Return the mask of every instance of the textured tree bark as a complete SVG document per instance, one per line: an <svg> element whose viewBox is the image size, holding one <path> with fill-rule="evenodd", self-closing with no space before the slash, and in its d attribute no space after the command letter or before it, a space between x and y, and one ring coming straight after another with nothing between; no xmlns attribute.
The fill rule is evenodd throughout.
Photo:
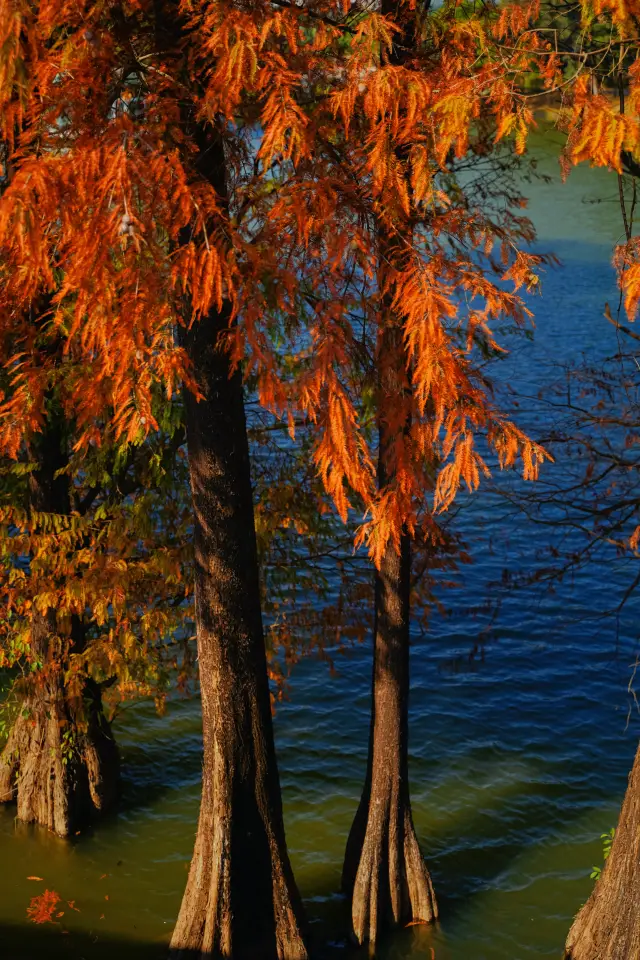
<svg viewBox="0 0 640 960"><path fill-rule="evenodd" d="M202 801L194 851L184 897L171 943L171 957L233 957L237 960L301 960L307 956L303 935L302 907L287 853L273 733L262 620L249 456L241 373L238 369L230 376L228 356L216 346L219 335L228 329L230 310L227 302L220 313L214 310L182 335L195 378L205 398L198 403L190 393L186 397L187 439L195 524L196 624L203 720L204 756ZM225 165L222 145L214 130L200 125L191 132L198 142L201 174L209 179L222 199L226 198Z"/></svg>
<svg viewBox="0 0 640 960"><path fill-rule="evenodd" d="M412 820L408 773L409 604L410 543L404 535L400 557L392 548L386 552L380 572L376 574L376 615L371 728L367 772L361 801L348 838L343 871L343 889L351 895L353 932L359 944L366 940L375 945L382 927L412 921L432 922L437 918L437 906L429 872L420 850Z"/></svg>
<svg viewBox="0 0 640 960"><path fill-rule="evenodd" d="M362 796L347 843L342 879L345 892L351 895L353 932L359 944L367 940L374 946L382 927L412 921L432 922L437 918L437 907L429 872L421 854L412 819L408 775L408 726L411 554L410 536L405 532L401 535L400 554L390 545L385 552L380 570L375 572L375 604L372 706L367 771ZM390 313L387 325L382 333L378 351L379 377L379 434L378 483L382 491L390 480L387 462L396 437L386 413L402 402L410 388L405 372L401 332Z"/></svg>
<svg viewBox="0 0 640 960"><path fill-rule="evenodd" d="M437 919L437 907L430 875L420 851L411 814L408 773L408 718L411 562L411 540L406 531L401 535L400 554L391 546L385 552L380 570L375 573L374 653L371 718L367 770L362 796L347 842L342 879L343 890L351 896L353 933L357 941L375 945L381 927L412 921L430 922ZM388 461L398 430L408 433L411 421L410 383L400 321L393 314L393 297L388 293L383 296L384 322L377 348L379 450L378 459L378 484L381 491L394 479ZM411 224L399 220L391 230L388 224L378 223L379 260L378 277L381 291L403 261L404 243L411 235ZM399 0L378 0L381 13L394 17L402 32L395 35L388 57L391 64L402 65L415 48L412 17L405 17ZM389 422L404 403L406 422L394 425ZM409 150L405 147L395 150L400 163L406 164Z"/></svg>
<svg viewBox="0 0 640 960"><path fill-rule="evenodd" d="M574 920L566 942L565 953L566 960L640 960L640 747L636 755L610 853L591 895Z"/></svg>
<svg viewBox="0 0 640 960"><path fill-rule="evenodd" d="M117 747L103 712L99 686L86 680L81 703L67 696L55 652L58 648L55 610L44 612L34 613L31 623L31 649L43 667L22 683L23 701L0 758L0 802L17 802L17 818L29 822L37 822L61 836L67 836L86 823L94 814L106 812L116 798L119 767ZM34 511L67 514L70 508L68 478L56 473L66 465L64 430L54 416L33 450L40 466L30 479L29 502ZM84 640L82 625L76 619L73 632L77 650Z"/></svg>
<svg viewBox="0 0 640 960"><path fill-rule="evenodd" d="M60 678L55 674L27 695L0 758L0 802L16 801L18 819L27 822L35 822L64 837L73 833L96 814L103 813L113 804L117 793L118 767L118 753L110 728L102 712L99 694L95 688L86 687L87 696L79 711L78 706L67 699ZM42 629L45 641L50 636L47 618L39 616L38 623L32 626L32 634Z"/></svg>

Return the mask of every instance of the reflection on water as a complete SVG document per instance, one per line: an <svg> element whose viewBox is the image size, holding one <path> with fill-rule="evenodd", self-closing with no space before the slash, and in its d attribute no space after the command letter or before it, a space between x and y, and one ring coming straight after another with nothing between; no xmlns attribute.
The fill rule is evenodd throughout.
<svg viewBox="0 0 640 960"><path fill-rule="evenodd" d="M627 722L629 665L636 654L631 606L616 636L613 623L589 621L590 604L602 591L602 571L588 569L553 593L526 592L506 598L485 655L468 660L483 619L465 611L484 595L487 582L500 580L506 557L520 569L532 569L545 533L522 522L503 524L501 506L491 497L474 498L460 519L476 562L464 571L465 588L448 592L449 617L434 617L429 637L417 639L412 653L411 774L415 823L436 882L443 920L437 929L411 928L388 940L380 954L388 960L434 956L439 960L511 960L560 956L571 918L590 891L589 868L602 859L599 835L614 824L635 748L638 724ZM89 960L163 957L185 881L198 812L201 752L197 703L174 703L160 720L146 703L125 710L115 729L123 754L124 793L119 812L93 831L67 844L38 829L14 824L11 810L0 811L0 958L68 957ZM327 956L345 945L345 906L338 892L343 847L362 783L367 740L370 650L367 646L340 661L340 676L332 681L321 663L304 663L296 671L289 701L278 710L277 731L289 844L298 881L306 899L315 938ZM615 350L614 333L602 318L602 304L614 294L609 250L620 234L613 182L605 172L577 170L565 187L558 183L528 187L542 247L555 249L565 263L565 270L549 272L537 308L536 342L522 344L505 364L501 375L523 392L535 395L544 383L551 361L573 358L578 348L593 358ZM41 929L25 923L26 905L45 886L74 901L79 913L67 907L60 928ZM530 429L544 431L544 412L533 402L522 411ZM536 145L544 172L557 173L556 160L541 141ZM621 590L623 571L607 571L606 588L613 597ZM588 205L583 198L608 201Z"/></svg>

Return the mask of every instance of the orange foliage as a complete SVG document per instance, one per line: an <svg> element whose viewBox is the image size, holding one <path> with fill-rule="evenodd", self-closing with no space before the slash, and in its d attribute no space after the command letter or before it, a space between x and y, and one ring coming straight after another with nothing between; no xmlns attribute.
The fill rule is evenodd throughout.
<svg viewBox="0 0 640 960"><path fill-rule="evenodd" d="M256 387L262 405L292 423L300 417L315 426L314 464L341 516L367 514L358 537L377 561L404 526L414 530L427 500L431 511L446 510L463 484L474 490L494 459L506 468L521 460L526 477L534 478L545 453L496 408L480 369L481 349L498 349L490 326L505 316L521 326L529 319L522 292L535 286L540 259L525 249L531 235L518 220L488 216L453 183L456 163L478 144L478 131L491 128L497 140L512 136L521 152L534 116L517 80L535 67L549 90L563 82L563 63L536 25L537 3L467 10L448 2L425 18L416 5L400 3L393 18L356 3L240 4L231 0L122 0L117 5L7 0L0 12L0 117L9 173L0 201L0 259L4 277L0 325L12 344L4 366L10 386L0 407L0 446L14 457L26 432L42 428L44 393L57 361L42 358L27 319L35 297L51 296L50 327L62 341L73 372L60 383L61 404L77 426L76 451L101 442L101 411L113 409L110 425L114 438L136 443L158 427L153 390L170 397L189 376L174 328L230 301L234 320L224 344ZM390 447L389 483L379 491L375 475L375 446L362 389L371 388L371 369L362 361L388 320L389 308L401 327L405 356L398 361L411 388L406 415L385 411L396 424L411 422L410 434ZM636 149L636 116L621 117L588 91L578 71L569 102L567 163L586 158L618 168L620 151ZM224 145L230 201L229 215L193 160L195 119L204 120ZM377 238L381 228L402 251L380 281ZM593 15L610 16L621 36L628 28L627 5L602 3ZM393 37L408 33L414 40L405 56L390 61Z"/></svg>
<svg viewBox="0 0 640 960"><path fill-rule="evenodd" d="M62 912L56 912L58 904L62 901L58 893L47 889L43 894L33 897L27 910L27 916L30 921L37 924L50 923L54 923L56 918L62 916Z"/></svg>

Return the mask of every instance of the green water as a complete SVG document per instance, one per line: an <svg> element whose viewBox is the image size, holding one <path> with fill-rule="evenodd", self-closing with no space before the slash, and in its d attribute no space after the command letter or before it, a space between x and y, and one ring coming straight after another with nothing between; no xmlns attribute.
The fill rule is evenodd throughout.
<svg viewBox="0 0 640 960"><path fill-rule="evenodd" d="M468 610L509 560L512 567L533 569L545 534L520 520L505 525L499 503L487 496L473 501L460 518L476 562L465 574L465 585L447 596L452 615L434 619L428 637L416 636L412 654L411 777L414 815L421 843L433 872L443 920L437 929L412 928L386 939L379 954L386 959L435 956L440 960L518 960L560 956L571 918L591 890L590 867L602 861L600 834L614 824L637 741L638 725L633 715L626 729L629 700L626 688L637 645L635 605L629 606L616 634L614 623L585 620L604 589L614 598L627 581L625 569L587 570L554 593L526 592L506 599L483 658L469 656L482 620ZM163 958L184 886L198 814L201 756L198 703L173 702L161 720L146 703L124 710L114 729L122 750L123 798L117 813L91 831L65 843L39 829L14 823L12 809L0 810L0 959L46 958ZM346 945L346 908L338 892L342 853L363 778L367 738L370 645L341 660L338 679L331 679L323 665L309 661L296 669L289 702L280 707L276 723L288 839L295 872L309 912L314 939L323 955L341 955ZM532 395L543 386L553 363L584 350L592 360L615 349L612 330L601 317L604 301L615 297L610 262L611 246L621 235L615 179L603 172L580 168L564 186L559 182L553 144L539 139L534 145L544 171L555 174L555 183L526 186L542 247L556 250L566 266L546 275L543 297L536 299L536 342L523 344L505 365L505 379ZM48 887L74 903L57 926L36 927L25 919L30 897ZM545 429L544 413L533 404L523 412L535 429Z"/></svg>

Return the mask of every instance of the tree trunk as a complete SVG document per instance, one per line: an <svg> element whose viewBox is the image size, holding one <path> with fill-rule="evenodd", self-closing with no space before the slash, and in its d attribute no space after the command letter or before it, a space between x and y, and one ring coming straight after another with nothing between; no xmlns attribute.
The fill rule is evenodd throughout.
<svg viewBox="0 0 640 960"><path fill-rule="evenodd" d="M96 814L105 812L115 801L118 775L118 752L108 724L102 712L98 688L92 684L86 685L84 705L76 705L66 698L59 672L55 671L49 678L38 683L24 699L0 759L0 802L16 801L18 819L43 825L62 837L69 836ZM32 625L32 636L41 631L45 641L51 636L47 618L40 615Z"/></svg>
<svg viewBox="0 0 640 960"><path fill-rule="evenodd" d="M385 551L380 570L375 572L375 606L372 705L367 772L362 796L347 843L343 872L343 889L351 895L353 932L359 944L366 940L375 945L381 927L412 921L431 922L437 918L437 907L429 873L420 851L412 819L408 775L408 719L411 566L411 540L406 531L401 535L400 554L390 544ZM386 417L392 409L405 402L410 388L406 375L401 330L390 313L380 337L378 353L379 399L379 431L378 484L382 491L392 478L388 461L396 436ZM403 429L409 430L409 413Z"/></svg>
<svg viewBox="0 0 640 960"><path fill-rule="evenodd" d="M419 847L412 819L408 775L408 717L411 573L411 540L406 530L402 533L399 555L391 544L385 551L380 570L375 572L375 604L372 706L367 771L361 799L348 839L342 877L343 890L352 897L352 931L360 944L367 940L374 946L381 927L408 922L431 922L437 919L437 906L430 875ZM399 221L394 231L380 221L378 225L379 262L378 278L384 316L377 349L379 450L378 457L378 483L380 491L395 480L392 464L388 463L396 438L397 429L389 422L405 408L404 424L400 428L408 436L411 423L411 388L401 322L393 313L393 273L401 269L406 252L404 244L411 236L411 223ZM402 65L415 48L414 21L397 0L379 0L380 13L394 17L403 32L396 34L388 54L390 64ZM407 146L396 148L397 161L406 166L409 152ZM399 205L398 217L404 217Z"/></svg>
<svg viewBox="0 0 640 960"><path fill-rule="evenodd" d="M412 819L408 775L409 605L410 544L408 535L403 535L400 557L391 547L386 551L380 571L376 573L376 612L371 731L366 779L361 800L348 840L343 871L343 887L352 897L352 919L354 935L360 944L366 940L375 945L381 927L413 921L431 922L437 918L437 907L429 872L421 854Z"/></svg>
<svg viewBox="0 0 640 960"><path fill-rule="evenodd" d="M81 703L66 695L63 682L55 610L34 613L31 620L30 645L32 654L43 666L14 689L23 696L18 714L0 757L0 802L16 802L18 819L41 824L63 837L73 833L96 813L103 813L111 806L116 796L118 775L118 752L107 721L103 714L99 687L89 679L85 683ZM33 447L40 467L30 477L29 501L32 510L66 515L70 509L68 478L65 474L56 475L67 463L63 423L53 414L46 428ZM75 617L72 631L77 651L85 640L81 622Z"/></svg>
<svg viewBox="0 0 640 960"><path fill-rule="evenodd" d="M610 853L591 895L574 920L566 942L565 953L566 960L640 960L640 747L636 755Z"/></svg>
<svg viewBox="0 0 640 960"><path fill-rule="evenodd" d="M287 853L273 732L262 621L250 468L241 371L231 374L225 350L215 348L219 335L228 329L231 308L227 302L220 313L214 310L182 335L195 378L205 398L198 403L190 393L186 397L187 439L194 513L196 626L202 703L204 751L203 786L200 816L189 877L172 941L172 957L233 957L237 960L300 960L307 957L302 931L302 907ZM199 171L214 185L220 198L226 199L223 147L213 128L194 124L191 134L199 145Z"/></svg>

